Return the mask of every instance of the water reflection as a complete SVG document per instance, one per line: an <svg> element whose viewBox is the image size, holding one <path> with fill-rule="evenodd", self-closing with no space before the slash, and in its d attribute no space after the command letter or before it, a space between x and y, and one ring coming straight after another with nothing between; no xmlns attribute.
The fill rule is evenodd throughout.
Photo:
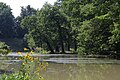
<svg viewBox="0 0 120 80"><path fill-rule="evenodd" d="M114 64L115 65L111 64L59 64L49 63L49 65L46 72L44 72L40 73L45 77L45 80L119 80L120 76L119 71L120 73L120 65Z"/></svg>

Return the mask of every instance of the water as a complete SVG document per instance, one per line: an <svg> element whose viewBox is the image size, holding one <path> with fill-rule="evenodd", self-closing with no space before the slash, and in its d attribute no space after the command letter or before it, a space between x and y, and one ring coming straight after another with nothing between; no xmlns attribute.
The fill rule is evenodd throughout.
<svg viewBox="0 0 120 80"><path fill-rule="evenodd" d="M104 64L58 64L50 63L48 67L46 72L42 73L42 76L45 77L45 80L120 80L120 65L114 64L115 65L107 64L108 65Z"/></svg>
<svg viewBox="0 0 120 80"><path fill-rule="evenodd" d="M41 74L45 79L46 80L120 80L120 62L119 60L115 60L103 58L104 59L92 58L87 58L79 57L76 55L58 54L60 55L54 54L45 54L37 55L39 54L35 54L31 56L38 56L40 57L40 61L44 62L48 62L49 63L47 69L46 67L46 71L42 70L41 73ZM4 66L5 65L9 65L6 67L8 67L7 69L9 70L13 68L14 67L19 67L19 65L15 65L23 61L17 60L16 60L19 55L18 55L14 53L14 54L7 55L13 60L4 60ZM3 63L3 60L1 60L2 61Z"/></svg>

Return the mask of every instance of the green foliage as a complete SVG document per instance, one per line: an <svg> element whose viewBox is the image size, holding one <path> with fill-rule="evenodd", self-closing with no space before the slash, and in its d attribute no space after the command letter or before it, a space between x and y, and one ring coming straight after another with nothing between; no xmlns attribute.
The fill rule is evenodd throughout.
<svg viewBox="0 0 120 80"><path fill-rule="evenodd" d="M30 55L35 53L32 52L31 50L31 52L26 54L27 55L22 55L22 53L20 52L18 52L19 56L20 54L21 56L19 59L23 61L20 65L20 68L16 71L14 73L8 74L3 74L0 76L0 80L35 80L33 79L38 80L44 80L44 78L40 75L40 71L42 70L46 71L46 67L48 66L48 63L45 63L39 62L39 58L37 57L35 58Z"/></svg>
<svg viewBox="0 0 120 80"><path fill-rule="evenodd" d="M22 7L20 16L17 17L15 21L16 21L17 27L16 31L18 31L17 34L19 36L21 35L27 43L27 46L31 48L36 47L40 47L51 51L51 53L57 52L61 52L70 51L70 48L75 48L73 52L78 50L79 51L85 54L105 54L102 52L106 52L111 53L111 52L119 54L120 52L120 14L119 16L120 10L120 2L117 0L89 0L81 0L83 1L75 0L59 0L57 1L56 1L54 5L53 5L46 3L43 6L40 10L36 10L29 5L26 7ZM0 24L0 35L4 36L2 35L8 36L9 32L11 32L13 28L14 24L13 16L12 16L10 7L3 3L0 3L0 22L3 24Z"/></svg>
<svg viewBox="0 0 120 80"><path fill-rule="evenodd" d="M29 5L25 7L21 7L21 11L20 16L16 17L15 21L16 23L15 27L16 25L16 33L17 33L16 37L21 38L23 38L25 34L27 34L28 31L27 28L22 28L24 27L20 25L20 24L25 17L26 19L26 17L35 15L37 11L35 11L37 10L33 8Z"/></svg>
<svg viewBox="0 0 120 80"><path fill-rule="evenodd" d="M13 37L15 36L14 25L14 16L12 15L11 8L9 6L4 3L0 2L0 36L1 38L10 37L8 38Z"/></svg>
<svg viewBox="0 0 120 80"><path fill-rule="evenodd" d="M120 4L115 1L114 2L112 1L106 1L103 3L100 4L102 5L96 6L95 5L93 6L97 8L96 9L98 8L98 10L96 10L93 11L97 13L94 14L99 16L96 16L91 19L89 19L89 23L90 22L87 27L88 29L84 30L82 30L82 26L85 26L86 24L82 24L84 25L80 26L80 30L82 33L82 34L80 33L79 39L80 43L82 40L83 42L86 46L84 46L86 52L87 50L87 53L100 53L104 51L107 51L110 55L110 51L115 51L119 52L119 51L118 47L119 48L118 44L119 46L119 28L117 28L119 25L119 20L118 18L114 17L113 19L113 16L110 14L116 14L116 15L118 14L114 12L113 7L114 6L116 5L114 4ZM107 12L103 10L107 7L109 7L109 11ZM86 39L82 38L84 37L80 35L84 34L85 38L87 38L87 40L89 40L86 44ZM93 30L89 29L89 28L90 26L92 29ZM114 41L118 42L118 43L114 43L115 42ZM117 7L116 12L118 8L119 7ZM89 38L86 37L89 36ZM113 38L114 35L114 40ZM117 19L117 21L115 20ZM84 21L82 22L84 23ZM110 42L114 42L112 43ZM117 47L115 47L116 45ZM101 11L98 11L99 10Z"/></svg>
<svg viewBox="0 0 120 80"><path fill-rule="evenodd" d="M35 48L35 42L31 34L26 34L24 37L24 39L28 44L27 43L28 47L32 49L34 46Z"/></svg>
<svg viewBox="0 0 120 80"><path fill-rule="evenodd" d="M20 16L23 18L27 16L31 16L36 14L36 10L29 5L25 6L27 7L21 7L21 11Z"/></svg>
<svg viewBox="0 0 120 80"><path fill-rule="evenodd" d="M91 35L93 31L93 29L90 25L90 21L84 21L82 26L80 27L80 31L78 32L80 32L78 36L78 39L80 48L79 49L84 52L89 52L90 50L89 51L90 47L92 47L92 39L91 41L92 37Z"/></svg>
<svg viewBox="0 0 120 80"><path fill-rule="evenodd" d="M36 47L34 52L37 53L46 54L50 52L48 51L47 51L40 47Z"/></svg>
<svg viewBox="0 0 120 80"><path fill-rule="evenodd" d="M102 52L108 52L110 55L111 51L118 53L120 52L119 48L120 44L120 33L119 35L120 30L119 27L120 27L119 23L120 21L119 11L120 7L119 5L120 3L116 0L112 1L96 0L89 1L87 0L82 1L72 0L67 0L65 1L61 1L62 7L63 12L65 13L69 21L73 31L77 32L76 35L78 43L79 48L78 50L79 52L85 54L83 53L90 54L105 54ZM75 35L74 36L75 38Z"/></svg>
<svg viewBox="0 0 120 80"><path fill-rule="evenodd" d="M0 79L3 80L28 80L26 75L23 79L23 75L16 73L17 74L13 74L7 75L8 74L3 74Z"/></svg>
<svg viewBox="0 0 120 80"><path fill-rule="evenodd" d="M120 31L119 27L120 17L118 13L119 13L120 6L118 5L120 4L117 0L113 1L94 0L90 1L86 0L82 1L74 0L68 0L62 1L64 0L58 0L53 6L47 3L45 3L41 10L38 10L36 15L27 17L25 17L22 21L21 25L28 29L28 33L31 34L36 45L34 46L38 47L42 47L44 46L41 46L46 44L45 48L46 47L52 52L57 51L55 52L60 52L61 49L64 53L67 47L70 52L70 48L74 48L75 52L77 50L77 46L79 48L78 51L79 51L86 54L104 54L101 52L106 52L110 53L111 51L117 53L115 52L119 53L120 37Z"/></svg>
<svg viewBox="0 0 120 80"><path fill-rule="evenodd" d="M10 50L9 46L4 43L5 42L0 42L0 54L5 55L7 55L10 51Z"/></svg>
<svg viewBox="0 0 120 80"><path fill-rule="evenodd" d="M67 30L64 27L64 23L66 22L66 18L64 16L59 10L59 8L57 4L54 6L51 5L47 3L45 3L45 4L41 10L37 12L37 14L33 16L29 16L24 18L21 23L21 27L22 25L23 27L28 29L28 33L31 34L35 42L35 44L37 44L36 48L37 47L39 47L39 46L43 47L42 44L47 44L47 46L45 46L49 49L47 50L50 50L53 54L54 52L53 48L54 50L58 45L61 46L63 53L64 51L64 43L63 38L64 40L64 35L63 35L65 30Z"/></svg>

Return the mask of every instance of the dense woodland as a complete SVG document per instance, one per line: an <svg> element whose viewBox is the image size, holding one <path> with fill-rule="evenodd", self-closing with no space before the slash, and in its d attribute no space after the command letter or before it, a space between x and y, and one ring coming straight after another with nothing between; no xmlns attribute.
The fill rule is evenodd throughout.
<svg viewBox="0 0 120 80"><path fill-rule="evenodd" d="M23 39L24 43L24 46L34 50L36 47L40 47L50 51L52 53L64 53L67 51L76 52L80 54L111 54L109 55L114 54L118 56L120 53L120 0L58 0L58 1L53 4L55 5L52 5L46 2L41 9L37 9L37 10L33 8L29 5L25 7L21 7L21 11L20 16L19 16L15 18L12 14L10 6L4 3L0 2L0 38L16 38Z"/></svg>

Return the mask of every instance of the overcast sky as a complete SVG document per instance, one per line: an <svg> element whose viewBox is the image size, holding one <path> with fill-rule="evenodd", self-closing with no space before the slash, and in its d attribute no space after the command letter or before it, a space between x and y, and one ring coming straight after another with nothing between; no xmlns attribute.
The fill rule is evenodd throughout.
<svg viewBox="0 0 120 80"><path fill-rule="evenodd" d="M13 14L15 17L19 15L20 15L21 9L20 5L21 6L23 6L32 5L30 6L36 9L40 8L39 9L43 6L43 5L46 1L47 2L53 5L56 0L0 0L0 2L3 2L7 4L8 6L9 4L12 9Z"/></svg>

